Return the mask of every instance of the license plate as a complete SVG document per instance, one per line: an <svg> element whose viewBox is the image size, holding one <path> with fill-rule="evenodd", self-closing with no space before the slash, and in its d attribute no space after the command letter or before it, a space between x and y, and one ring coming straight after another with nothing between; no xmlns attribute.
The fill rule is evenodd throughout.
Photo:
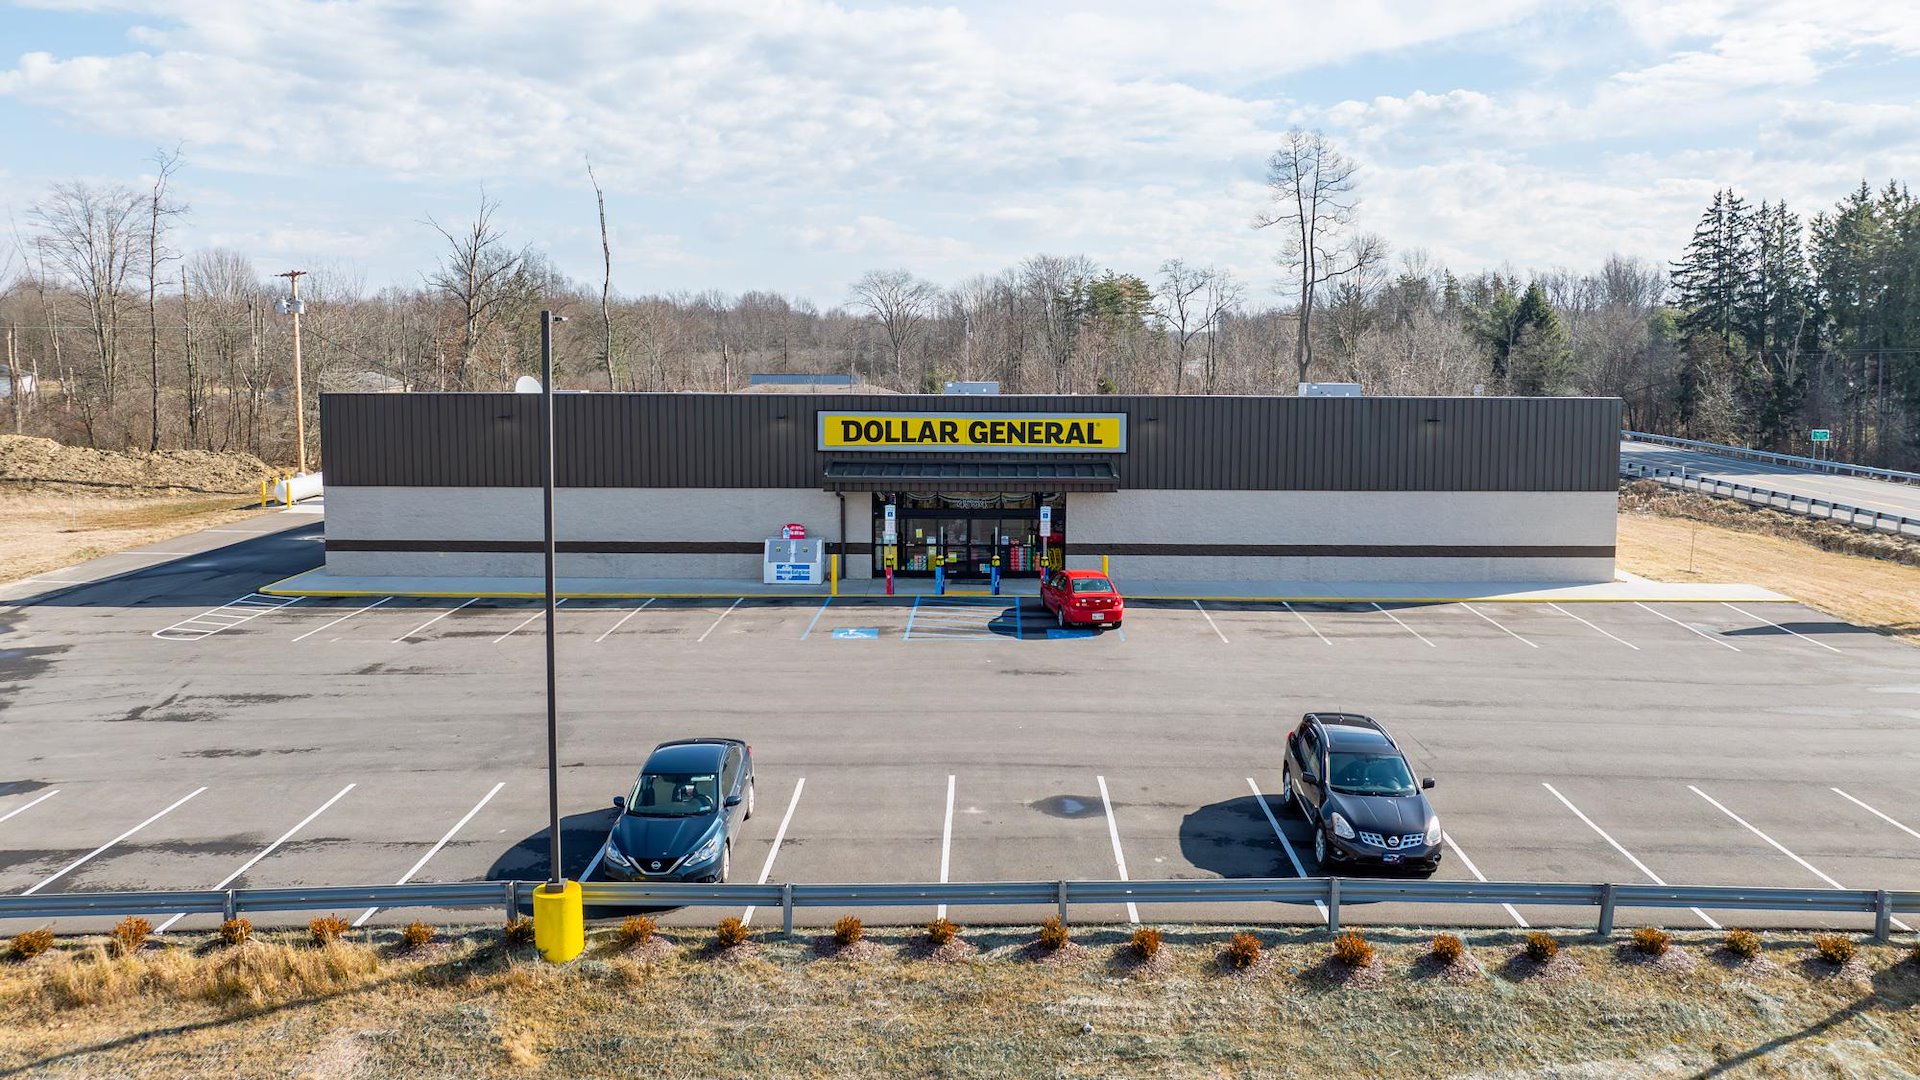
<svg viewBox="0 0 1920 1080"><path fill-rule="evenodd" d="M1383 862L1386 864L1397 864L1401 862L1402 856L1396 853L1387 853L1383 855Z"/></svg>
<svg viewBox="0 0 1920 1080"><path fill-rule="evenodd" d="M1095 621L1103 621L1105 617L1104 613L1094 613L1091 618Z"/></svg>

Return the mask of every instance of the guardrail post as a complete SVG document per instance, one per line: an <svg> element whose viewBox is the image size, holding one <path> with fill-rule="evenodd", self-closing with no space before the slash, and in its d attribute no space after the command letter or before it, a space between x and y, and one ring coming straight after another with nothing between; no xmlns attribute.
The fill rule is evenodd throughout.
<svg viewBox="0 0 1920 1080"><path fill-rule="evenodd" d="M517 882L510 880L503 882L505 921L510 923L518 916L517 895Z"/></svg>
<svg viewBox="0 0 1920 1080"><path fill-rule="evenodd" d="M1067 884L1065 880L1057 881L1057 902L1058 914L1063 923L1066 921L1068 912L1067 903Z"/></svg>
<svg viewBox="0 0 1920 1080"><path fill-rule="evenodd" d="M793 934L794 904L793 884L788 882L782 884L782 905L783 935L790 938Z"/></svg>
<svg viewBox="0 0 1920 1080"><path fill-rule="evenodd" d="M230 921L238 917L238 902L237 891L233 889L228 889L224 891L223 904L223 919Z"/></svg>
<svg viewBox="0 0 1920 1080"><path fill-rule="evenodd" d="M1602 884L1599 922L1596 933L1603 937L1610 937L1614 931L1615 911L1615 886L1611 883Z"/></svg>
<svg viewBox="0 0 1920 1080"><path fill-rule="evenodd" d="M1891 897L1888 890L1880 889L1875 893L1875 906L1873 940L1877 943L1883 944L1889 941L1891 930Z"/></svg>
<svg viewBox="0 0 1920 1080"><path fill-rule="evenodd" d="M1340 879L1336 877L1328 877L1328 884L1328 929L1330 934L1337 935L1340 931Z"/></svg>

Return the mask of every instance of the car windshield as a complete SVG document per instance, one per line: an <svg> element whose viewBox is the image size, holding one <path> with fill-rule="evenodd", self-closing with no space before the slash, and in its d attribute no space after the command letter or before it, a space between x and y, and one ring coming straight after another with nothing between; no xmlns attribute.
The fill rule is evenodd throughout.
<svg viewBox="0 0 1920 1080"><path fill-rule="evenodd" d="M1107 579L1072 579L1072 591L1076 593L1111 593L1115 590Z"/></svg>
<svg viewBox="0 0 1920 1080"><path fill-rule="evenodd" d="M1329 787L1340 794L1376 796L1398 796L1415 794L1418 790L1403 758L1394 753L1351 753L1333 752L1329 759Z"/></svg>
<svg viewBox="0 0 1920 1080"><path fill-rule="evenodd" d="M647 772L640 777L628 801L628 812L639 816L670 817L696 816L711 813L716 808L717 776L713 773L685 773Z"/></svg>

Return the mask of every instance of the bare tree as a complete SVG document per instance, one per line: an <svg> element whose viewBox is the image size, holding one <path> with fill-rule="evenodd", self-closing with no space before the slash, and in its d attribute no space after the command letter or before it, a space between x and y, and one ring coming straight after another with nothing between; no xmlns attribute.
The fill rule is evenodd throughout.
<svg viewBox="0 0 1920 1080"><path fill-rule="evenodd" d="M610 301L611 264L610 246L604 195L588 158L586 165L587 171L596 196L601 243L603 251L603 284L601 292L601 313L603 325L603 343L601 360L605 367L609 391L618 391L613 354L614 340Z"/></svg>
<svg viewBox="0 0 1920 1080"><path fill-rule="evenodd" d="M459 306L460 325L460 354L451 380L443 376L440 389L468 389L479 340L489 326L494 309L510 296L512 283L525 255L508 249L491 221L500 204L487 198L483 190L475 218L457 235L429 216L425 222L442 236L449 247L441 267L425 280Z"/></svg>
<svg viewBox="0 0 1920 1080"><path fill-rule="evenodd" d="M869 314L882 328L890 351L894 378L904 378L903 353L915 341L934 307L939 291L937 286L918 279L906 270L868 272L852 285L851 304Z"/></svg>
<svg viewBox="0 0 1920 1080"><path fill-rule="evenodd" d="M82 182L55 184L48 197L28 210L28 218L41 228L36 242L42 255L79 295L86 309L98 367L100 411L111 415L119 386L119 328L129 278L142 257L142 234L138 220L145 199L125 186L95 187ZM90 442L97 445L94 402L88 395L81 395L82 417Z"/></svg>
<svg viewBox="0 0 1920 1080"><path fill-rule="evenodd" d="M168 193L169 180L181 165L181 153L177 146L173 151L159 151L153 156L157 169L147 201L148 231L145 254L147 258L147 312L149 327L150 422L149 452L158 451L161 437L160 408L161 386L159 352L158 292L161 284L160 271L162 263L176 260L180 257L162 244L172 219L186 213L186 207L171 200Z"/></svg>
<svg viewBox="0 0 1920 1080"><path fill-rule="evenodd" d="M1160 268L1162 283L1154 314L1173 346L1174 358L1172 387L1174 393L1182 393L1189 364L1188 357L1189 345L1195 337L1209 330L1211 319L1202 316L1200 298L1208 286L1212 273L1206 269L1189 267L1183 260L1177 258L1163 262Z"/></svg>
<svg viewBox="0 0 1920 1080"><path fill-rule="evenodd" d="M1279 262L1293 271L1297 284L1299 327L1295 342L1295 365L1298 382L1307 382L1312 360L1312 312L1318 288L1378 262L1385 252L1377 236L1348 236L1358 202L1355 176L1356 166L1321 133L1295 127L1287 133L1282 146L1269 158L1267 181L1273 209L1261 212L1253 221L1256 229L1280 225L1286 236Z"/></svg>
<svg viewBox="0 0 1920 1080"><path fill-rule="evenodd" d="M24 401L29 381L22 376L18 364L15 327L12 321L6 320L4 308L0 306L0 335L4 335L4 353L7 370L7 388L13 419L14 434L20 434L24 428ZM12 244L0 249L0 302L8 300L15 284L16 266L16 253Z"/></svg>

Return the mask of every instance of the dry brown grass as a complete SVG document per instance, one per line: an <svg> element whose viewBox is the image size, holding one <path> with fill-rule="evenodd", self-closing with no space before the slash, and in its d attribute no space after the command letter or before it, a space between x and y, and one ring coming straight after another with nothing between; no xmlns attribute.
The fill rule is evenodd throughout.
<svg viewBox="0 0 1920 1080"><path fill-rule="evenodd" d="M42 954L52 947L56 940L54 930L44 927L23 932L13 937L9 943L8 954L11 959L26 960Z"/></svg>
<svg viewBox="0 0 1920 1080"><path fill-rule="evenodd" d="M226 945L235 946L243 944L252 937L253 929L252 923L244 917L237 917L223 921L216 933Z"/></svg>
<svg viewBox="0 0 1920 1080"><path fill-rule="evenodd" d="M1857 625L1875 628L1920 645L1920 567L1823 550L1798 540L1694 521L1645 513L1623 512L1619 517L1618 568L1653 580L1680 582L1736 582L1766 587Z"/></svg>
<svg viewBox="0 0 1920 1080"><path fill-rule="evenodd" d="M535 925L533 919L527 916L518 916L506 922L502 929L502 937L509 946L522 946L535 943Z"/></svg>
<svg viewBox="0 0 1920 1080"><path fill-rule="evenodd" d="M263 512L243 498L231 495L152 496L135 499L22 490L0 485L0 583L31 577L106 555L240 520Z"/></svg>
<svg viewBox="0 0 1920 1080"><path fill-rule="evenodd" d="M434 940L437 932L433 926L420 921L415 921L406 925L401 932L401 943L408 950L423 948Z"/></svg>
<svg viewBox="0 0 1920 1080"><path fill-rule="evenodd" d="M139 916L128 916L119 921L110 933L111 946L118 955L125 955L137 952L145 946L152 932L152 925L146 918Z"/></svg>
<svg viewBox="0 0 1920 1080"><path fill-rule="evenodd" d="M811 941L765 936L748 962L717 962L696 949L644 963L630 956L558 966L515 958L493 930L449 937L445 949L393 955L353 943L308 948L301 934L262 934L238 949L149 949L128 958L68 943L30 964L0 964L0 1075L140 1076L149 1080L236 1076L460 1076L484 1080L529 1075L604 1075L615 1060L624 1074L825 1077L937 1074L958 1079L1012 1076L1362 1075L1393 1080L1445 1072L1466 1075L1604 1075L1900 1076L1920 1038L1920 972L1903 963L1907 947L1861 945L1857 961L1872 985L1787 969L1764 973L1705 964L1681 979L1656 979L1610 960L1613 944L1578 941L1562 947L1579 981L1559 984L1494 972L1468 983L1421 979L1413 962L1431 949L1426 934L1375 929L1369 937L1385 958L1385 982L1364 992L1314 983L1311 971L1328 953L1323 933L1264 928L1263 975L1248 979L1219 970L1217 930L1169 929L1154 978L1117 978L1105 964L1040 965L1021 960L1027 930L970 928L986 951L968 964L925 964L893 951L859 966L823 959ZM1460 935L1483 955L1512 950L1516 938L1505 931L1469 931ZM1113 947L1127 942L1126 930L1080 927L1078 936ZM868 928L868 939L903 943L921 931ZM1674 939L1712 947L1719 935L1676 933Z"/></svg>
<svg viewBox="0 0 1920 1080"><path fill-rule="evenodd" d="M345 920L335 915L315 917L308 924L310 940L313 944L325 946L335 943L352 927Z"/></svg>

